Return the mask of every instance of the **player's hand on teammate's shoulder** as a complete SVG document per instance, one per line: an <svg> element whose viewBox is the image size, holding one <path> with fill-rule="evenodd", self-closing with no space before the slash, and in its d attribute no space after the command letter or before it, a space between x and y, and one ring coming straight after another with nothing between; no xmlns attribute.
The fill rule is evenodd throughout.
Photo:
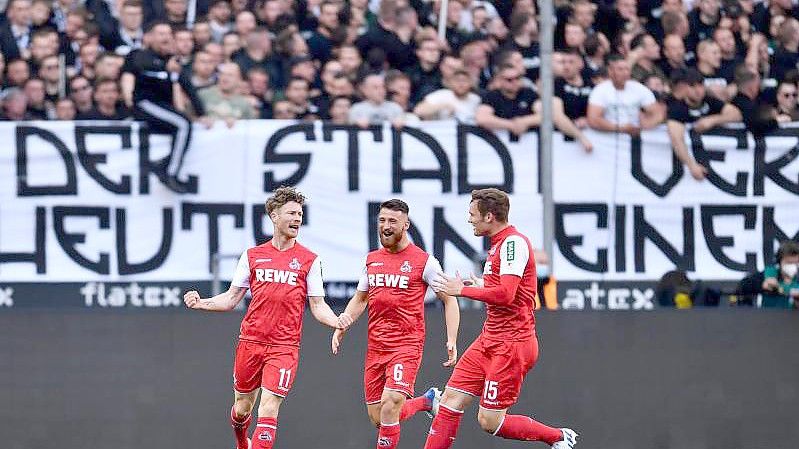
<svg viewBox="0 0 799 449"><path fill-rule="evenodd" d="M185 293L183 298L185 303L188 308L195 309L199 307L200 303L200 297L199 293L195 290L190 290Z"/></svg>

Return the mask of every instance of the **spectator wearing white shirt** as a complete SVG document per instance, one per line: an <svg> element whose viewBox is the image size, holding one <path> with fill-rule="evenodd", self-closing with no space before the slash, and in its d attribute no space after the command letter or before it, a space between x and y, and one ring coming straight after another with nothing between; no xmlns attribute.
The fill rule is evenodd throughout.
<svg viewBox="0 0 799 449"><path fill-rule="evenodd" d="M608 59L608 75L609 79L596 85L589 97L587 115L588 123L591 128L601 131L626 133L632 135L638 135L642 129L651 128L662 122L664 118L662 112L658 110L655 96L649 89L640 83L631 79L631 70L628 62L621 55L611 55Z"/></svg>
<svg viewBox="0 0 799 449"><path fill-rule="evenodd" d="M427 95L414 109L414 113L424 120L436 120L455 119L462 123L469 124L475 124L475 113L481 102L480 96L472 92L473 81L468 71L464 69L457 69L450 78L445 79L446 88L437 90Z"/></svg>

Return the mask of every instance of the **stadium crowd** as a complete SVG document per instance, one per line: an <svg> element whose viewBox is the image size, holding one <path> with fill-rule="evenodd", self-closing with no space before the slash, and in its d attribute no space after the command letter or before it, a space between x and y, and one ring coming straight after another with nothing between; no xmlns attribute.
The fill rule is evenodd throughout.
<svg viewBox="0 0 799 449"><path fill-rule="evenodd" d="M156 73L148 64L159 65L175 84L172 94L150 90L161 97L161 116L172 114L209 125L219 119L232 126L237 119L258 118L321 120L362 126L387 121L398 127L424 120L451 119L519 134L541 122L537 88L540 66L538 9L534 1L449 0L446 15L446 39L438 38L439 0L0 0L0 51L2 116L5 120L154 119L153 112L140 105L143 73ZM581 130L587 128L632 134L666 122L677 154L697 180L704 178L706 169L689 155L682 138L687 123L700 132L727 122L744 121L752 132L766 133L780 122L798 120L799 9L792 0L643 0L556 0L555 56L555 126L591 149ZM172 132L181 126L178 122L166 124Z"/></svg>

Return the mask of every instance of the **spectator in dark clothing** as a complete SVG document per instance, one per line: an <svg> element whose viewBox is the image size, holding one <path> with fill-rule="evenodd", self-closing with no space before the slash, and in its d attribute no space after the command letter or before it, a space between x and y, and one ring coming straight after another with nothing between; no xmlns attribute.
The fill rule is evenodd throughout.
<svg viewBox="0 0 799 449"><path fill-rule="evenodd" d="M323 64L329 60L332 56L332 52L334 47L341 43L343 39L345 30L341 26L339 22L339 13L340 7L338 3L329 0L325 0L320 6L320 11L318 19L319 25L307 41L310 52L314 59L318 60Z"/></svg>
<svg viewBox="0 0 799 449"><path fill-rule="evenodd" d="M398 10L395 2L381 2L377 24L370 30L356 41L356 45L362 55L367 55L372 48L380 48L385 52L387 61L391 66L400 70L404 70L411 67L415 62L415 58L413 46L409 39L403 41L394 29L398 28L397 17Z"/></svg>
<svg viewBox="0 0 799 449"><path fill-rule="evenodd" d="M75 120L77 114L77 110L73 101L70 98L67 97L60 99L56 102L55 109L56 120Z"/></svg>
<svg viewBox="0 0 799 449"><path fill-rule="evenodd" d="M23 91L28 100L27 109L28 116L33 120L47 120L49 117L48 105L46 99L45 85L42 79L36 78L30 78L25 83Z"/></svg>
<svg viewBox="0 0 799 449"><path fill-rule="evenodd" d="M94 105L88 112L82 112L77 114L77 119L82 120L124 120L132 117L132 112L121 104L120 88L116 80L109 79L97 81L94 87Z"/></svg>
<svg viewBox="0 0 799 449"><path fill-rule="evenodd" d="M4 86L7 87L23 87L25 82L31 77L30 68L27 62L23 59L9 59L6 66L6 74Z"/></svg>
<svg viewBox="0 0 799 449"><path fill-rule="evenodd" d="M774 51L773 58L773 63L774 77L779 80L783 79L788 71L795 69L799 66L799 20L792 18L787 18L780 26L777 38L779 45Z"/></svg>
<svg viewBox="0 0 799 449"><path fill-rule="evenodd" d="M75 104L78 113L84 113L89 111L93 105L92 99L93 95L93 88L91 82L85 77L81 75L77 75L69 80L68 85L69 91L69 95Z"/></svg>
<svg viewBox="0 0 799 449"><path fill-rule="evenodd" d="M413 93L412 100L414 104L418 103L426 95L442 87L442 79L439 67L441 56L441 51L438 40L432 37L427 37L418 42L416 52L418 62L409 70L408 74L411 80Z"/></svg>
<svg viewBox="0 0 799 449"><path fill-rule="evenodd" d="M728 83L733 83L734 80L735 68L743 62L743 59L737 51L735 36L731 30L724 28L717 28L713 34L713 39L719 47L721 54L721 64L718 72L720 76L724 77Z"/></svg>
<svg viewBox="0 0 799 449"><path fill-rule="evenodd" d="M776 98L777 115L785 117L782 120L791 121L799 121L799 108L797 104L797 85L794 81L781 81L777 89Z"/></svg>
<svg viewBox="0 0 799 449"><path fill-rule="evenodd" d="M703 75L705 86L711 94L715 96L722 101L728 101L734 96L735 92L734 84L728 83L724 76L720 72L722 58L720 48L713 40L706 40L699 43L696 50L697 58L696 69Z"/></svg>
<svg viewBox="0 0 799 449"><path fill-rule="evenodd" d="M774 107L768 104L764 103L760 97L760 87L761 79L759 74L744 68L737 71L735 80L738 88L738 94L732 99L731 104L736 108L737 113L734 117L736 121L743 121L749 131L756 135L763 135L777 128L779 121L789 121L782 117L778 116Z"/></svg>
<svg viewBox="0 0 799 449"><path fill-rule="evenodd" d="M100 42L103 47L120 55L125 56L131 51L142 47L143 29L143 9L140 0L125 0L119 12L119 19L114 18L109 12L98 22L101 31ZM106 2L97 2L104 5Z"/></svg>
<svg viewBox="0 0 799 449"><path fill-rule="evenodd" d="M736 111L734 107L706 94L703 76L696 70L691 68L675 69L671 77L671 96L667 98L667 127L673 150L678 159L686 166L695 180L703 180L707 173L706 167L696 161L689 152L685 140L685 133L686 125L693 124L693 128L699 133L736 120Z"/></svg>
<svg viewBox="0 0 799 449"><path fill-rule="evenodd" d="M28 49L31 38L31 4L30 0L9 0L5 15L7 19L0 24L0 50L6 58L8 60L19 58L27 59L29 54Z"/></svg>
<svg viewBox="0 0 799 449"><path fill-rule="evenodd" d="M539 44L534 38L538 31L537 19L532 14L524 13L514 13L511 18L510 29L511 36L504 48L516 50L522 54L527 78L534 82L538 79L541 62Z"/></svg>
<svg viewBox="0 0 799 449"><path fill-rule="evenodd" d="M562 52L562 63L561 76L555 79L554 92L557 97L561 99L564 105L564 112L575 124L579 128L585 128L587 124L586 114L587 115L588 98L593 87L589 80L585 79L582 74L583 64L582 57L576 49L569 49Z"/></svg>
<svg viewBox="0 0 799 449"><path fill-rule="evenodd" d="M2 117L0 117L3 121L24 121L34 119L29 114L27 110L28 102L26 95L20 88L11 88L4 92L3 93L2 109L3 111Z"/></svg>
<svg viewBox="0 0 799 449"><path fill-rule="evenodd" d="M270 82L272 86L279 87L283 86L283 76L280 65L272 56L272 43L267 30L262 27L258 27L250 32L247 36L245 48L241 50L233 56L232 60L240 66L242 73L247 73L253 68L258 67L266 71L269 75Z"/></svg>
<svg viewBox="0 0 799 449"><path fill-rule="evenodd" d="M719 21L721 17L720 0L698 0L698 7L689 13L688 15L692 38L697 42L703 41L712 38L713 32L718 26Z"/></svg>
<svg viewBox="0 0 799 449"><path fill-rule="evenodd" d="M172 138L172 145L169 157L165 165L166 185L177 193L185 193L196 190L196 186L189 182L179 180L179 174L185 154L190 145L192 126L189 119L175 108L173 88L175 84L188 96L194 109L198 116L204 116L204 109L189 78L181 73L181 68L172 54L172 30L169 24L162 21L149 25L146 34L147 48L131 52L127 57L122 81L123 97L128 107L135 107L134 112L136 119L146 121L152 132L170 134Z"/></svg>
<svg viewBox="0 0 799 449"><path fill-rule="evenodd" d="M270 84L269 74L262 67L253 67L246 75L250 95L255 99L255 106L260 118L265 119L272 117L272 103L274 99L274 92Z"/></svg>
<svg viewBox="0 0 799 449"><path fill-rule="evenodd" d="M532 127L539 126L541 119L541 103L536 93L531 89L522 87L523 74L521 69L508 64L499 68L492 83L496 88L485 93L482 97L482 104L477 108L475 118L477 125L494 130L506 130L517 135L522 135ZM557 129L579 141L586 151L591 151L592 144L563 112L563 105L561 100L555 97L553 105L553 120Z"/></svg>

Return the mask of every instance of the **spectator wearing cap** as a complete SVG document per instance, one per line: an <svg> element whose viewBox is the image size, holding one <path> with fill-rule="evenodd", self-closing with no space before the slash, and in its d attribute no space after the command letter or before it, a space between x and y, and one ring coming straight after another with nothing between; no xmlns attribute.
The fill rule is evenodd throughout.
<svg viewBox="0 0 799 449"><path fill-rule="evenodd" d="M577 49L569 49L562 52L561 62L562 66L561 71L561 75L555 79L554 86L554 92L556 96L562 100L564 107L564 112L575 124L580 129L587 127L587 113L588 99L592 90L593 86L589 79L586 79L583 74L583 60Z"/></svg>
<svg viewBox="0 0 799 449"><path fill-rule="evenodd" d="M255 67L259 67L266 71L269 75L270 83L275 87L283 87L283 77L279 63L273 58L272 43L266 28L261 27L257 27L247 34L244 48L234 55L232 60L240 66L242 72L246 73Z"/></svg>
<svg viewBox="0 0 799 449"><path fill-rule="evenodd" d="M541 103L536 93L530 88L522 87L523 71L518 67L511 65L504 65L498 69L492 84L496 88L487 92L482 96L481 103L477 108L475 118L477 125L488 129L497 130L502 129L517 135L521 135L531 128L539 125L541 121ZM553 101L553 121L556 128L565 134L578 140L587 152L592 150L592 144L563 112L563 105L561 100L556 97Z"/></svg>
<svg viewBox="0 0 799 449"><path fill-rule="evenodd" d="M658 113L657 102L653 93L642 84L631 79L630 67L625 58L620 55L616 54L608 57L607 69L609 79L596 85L589 97L587 116L589 126L597 131L624 133L634 136L640 134L641 129L651 128L662 122L663 117Z"/></svg>
<svg viewBox="0 0 799 449"><path fill-rule="evenodd" d="M94 105L89 111L83 112L79 112L76 117L79 120L122 120L132 118L132 111L124 106L121 102L120 88L118 82L112 79L102 79L95 82L93 97L94 101Z"/></svg>
<svg viewBox="0 0 799 449"><path fill-rule="evenodd" d="M30 0L9 0L5 13L6 20L0 25L0 51L9 60L19 58L27 59L29 55L28 46L29 48L31 37L31 4Z"/></svg>
<svg viewBox="0 0 799 449"><path fill-rule="evenodd" d="M414 108L414 113L424 120L439 120L454 119L461 123L472 125L476 123L475 118L476 111L481 102L480 96L473 92L474 81L469 72L463 69L456 69L444 82L446 87L430 93Z"/></svg>
<svg viewBox="0 0 799 449"><path fill-rule="evenodd" d="M734 96L735 92L734 84L727 82L720 72L721 64L721 52L718 45L713 40L704 40L697 45L697 56L696 69L703 75L705 86L710 94L715 96L722 101L728 101Z"/></svg>
<svg viewBox="0 0 799 449"><path fill-rule="evenodd" d="M27 108L27 115L33 120L46 120L50 117L51 107L53 105L48 105L45 93L45 86L43 80L36 78L30 78L25 83L23 91L28 101Z"/></svg>
<svg viewBox="0 0 799 449"><path fill-rule="evenodd" d="M644 33L640 33L633 38L630 44L630 51L627 57L629 63L632 68L631 73L632 79L642 82L653 75L665 80L665 75L656 63L660 58L661 48L651 35Z"/></svg>
<svg viewBox="0 0 799 449"><path fill-rule="evenodd" d="M231 7L228 0L212 0L207 17L211 32L211 38L214 42L221 43L223 36L233 29L231 22Z"/></svg>
<svg viewBox="0 0 799 449"><path fill-rule="evenodd" d="M122 4L117 19L109 13L102 20L98 20L101 33L100 42L103 47L120 55L125 56L133 50L141 48L143 44L143 8L140 0L125 0Z"/></svg>
<svg viewBox="0 0 799 449"><path fill-rule="evenodd" d="M10 88L3 92L2 110L3 112L0 120L7 121L25 121L35 119L28 112L28 100L23 90L15 87L16 88Z"/></svg>
<svg viewBox="0 0 799 449"><path fill-rule="evenodd" d="M797 83L785 80L779 83L776 94L776 98L777 114L784 117L783 120L790 121L799 121L799 108L797 104Z"/></svg>
<svg viewBox="0 0 799 449"><path fill-rule="evenodd" d="M522 12L516 12L511 16L510 27L510 31L511 37L502 49L511 49L519 51L522 55L524 59L524 66L527 78L535 82L538 78L541 65L539 44L535 38L538 33L538 26L536 18L533 14Z"/></svg>
<svg viewBox="0 0 799 449"><path fill-rule="evenodd" d="M350 123L365 128L370 125L378 125L384 122L391 122L393 126L399 128L405 125L403 120L404 112L403 108L399 105L386 99L386 90L384 77L379 74L369 74L361 80L360 88L360 92L364 100L354 104L350 110L349 119Z"/></svg>
<svg viewBox="0 0 799 449"><path fill-rule="evenodd" d="M412 98L414 103L418 103L426 95L440 88L442 84L442 77L439 69L439 65L441 58L441 50L439 42L435 37L429 36L418 41L416 49L417 62L408 72L412 84L413 96Z"/></svg>
<svg viewBox="0 0 799 449"><path fill-rule="evenodd" d="M743 121L749 131L756 135L763 135L777 128L780 121L788 121L782 116L778 116L775 108L763 101L760 94L761 78L759 74L748 69L744 67L736 71L736 76L735 80L738 91L737 95L731 100L730 104L735 107L737 113L734 115L735 121Z"/></svg>
<svg viewBox="0 0 799 449"><path fill-rule="evenodd" d="M69 97L65 97L58 100L55 105L55 112L56 120L60 120L69 121L75 120L77 114L77 110L73 101Z"/></svg>
<svg viewBox="0 0 799 449"><path fill-rule="evenodd" d="M234 63L228 62L222 64L219 68L219 75L217 84L199 91L198 94L203 103L208 117L224 121L228 127L232 127L236 120L258 118L252 104L245 95L239 93L242 81L239 66Z"/></svg>
<svg viewBox="0 0 799 449"><path fill-rule="evenodd" d="M318 26L312 33L307 41L310 52L313 58L324 64L332 58L333 49L342 42L345 36L345 32L339 20L339 15L341 4L330 0L324 0L319 7Z"/></svg>
<svg viewBox="0 0 799 449"><path fill-rule="evenodd" d="M667 100L667 128L672 147L677 157L686 167L696 180L704 180L708 169L693 158L688 150L685 140L686 125L693 124L693 129L700 133L723 124L736 121L737 115L734 107L719 100L713 96L707 95L702 76L698 71L692 68L675 69L670 80L671 88L671 95Z"/></svg>

